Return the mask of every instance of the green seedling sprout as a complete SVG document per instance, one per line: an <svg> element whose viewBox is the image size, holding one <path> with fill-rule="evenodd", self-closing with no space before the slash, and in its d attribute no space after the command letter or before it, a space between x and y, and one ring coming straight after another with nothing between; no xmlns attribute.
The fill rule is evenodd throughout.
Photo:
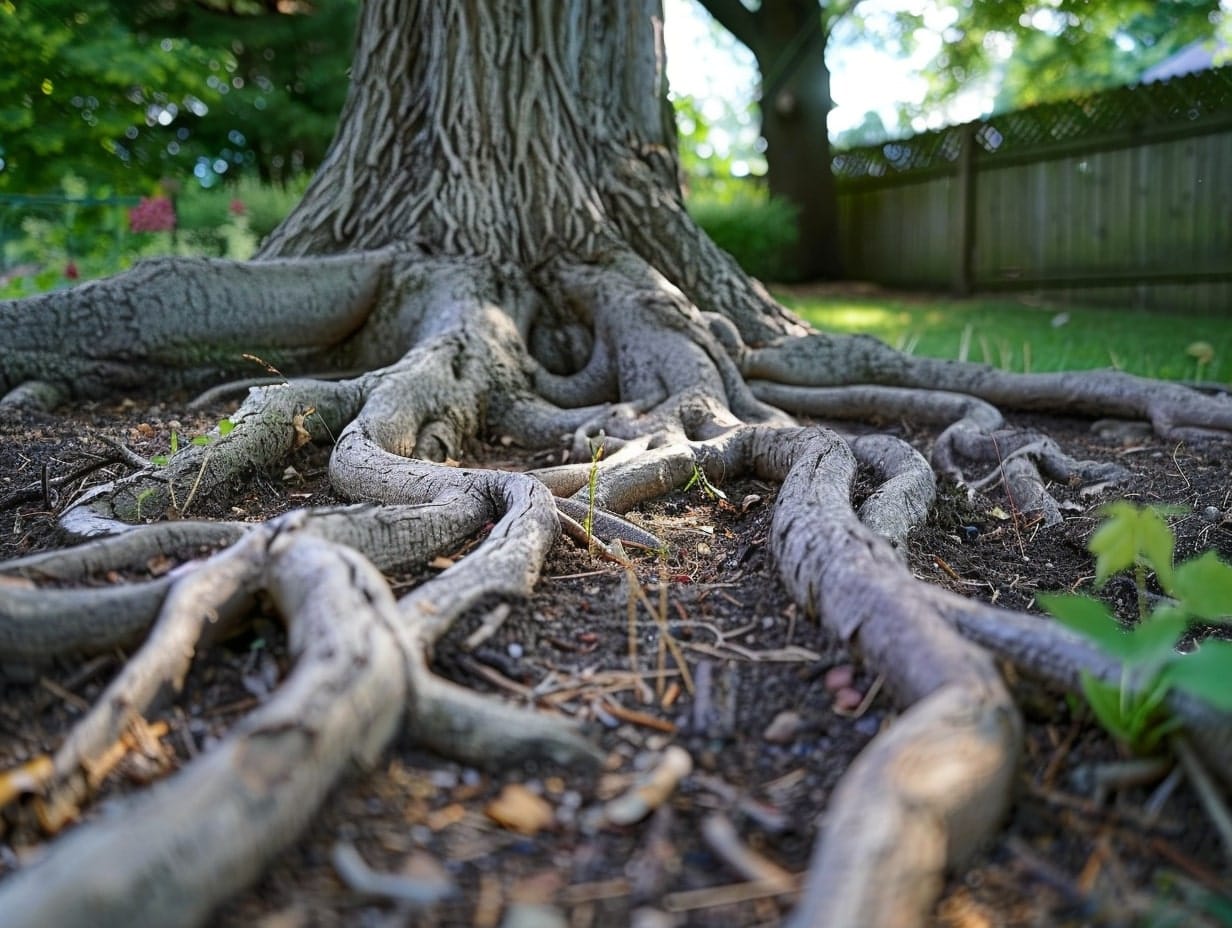
<svg viewBox="0 0 1232 928"><path fill-rule="evenodd" d="M1178 652L1176 644L1194 622L1226 622L1232 614L1232 568L1210 551L1174 566L1175 536L1165 517L1184 511L1165 507L1143 507L1122 500L1101 509L1104 520L1087 544L1096 559L1095 589L1100 589L1114 575L1132 568L1137 595L1139 621L1127 631L1103 603L1087 594L1040 594L1040 604L1064 625L1086 637L1122 664L1118 682L1103 681L1084 671L1081 682L1083 694L1102 727L1137 754L1156 753L1180 723L1168 714L1165 699L1173 688L1182 689L1224 711L1232 712L1232 689L1226 682L1232 674L1232 641L1207 640L1191 653ZM1164 594L1152 609L1147 580L1152 572Z"/></svg>

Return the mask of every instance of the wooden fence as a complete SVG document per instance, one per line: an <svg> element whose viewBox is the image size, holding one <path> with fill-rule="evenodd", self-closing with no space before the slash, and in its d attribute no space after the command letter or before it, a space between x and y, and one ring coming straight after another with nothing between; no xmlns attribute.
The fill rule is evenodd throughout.
<svg viewBox="0 0 1232 928"><path fill-rule="evenodd" d="M1192 310L1232 315L1232 65L1195 74L1012 112L898 141L835 153L833 168L838 181L840 218L848 277L892 286L969 292L1018 291L1062 301Z"/></svg>

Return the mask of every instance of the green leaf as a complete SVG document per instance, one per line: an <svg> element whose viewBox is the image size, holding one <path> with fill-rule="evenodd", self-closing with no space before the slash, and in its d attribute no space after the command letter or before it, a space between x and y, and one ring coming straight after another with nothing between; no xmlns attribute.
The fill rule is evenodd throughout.
<svg viewBox="0 0 1232 928"><path fill-rule="evenodd" d="M212 437L206 434L202 434L194 437L191 441L192 444L198 446L203 446L207 445L212 441Z"/></svg>
<svg viewBox="0 0 1232 928"><path fill-rule="evenodd" d="M1130 638L1122 626L1103 603L1090 597L1073 594L1039 594L1038 599L1039 604L1065 626L1089 639L1110 655L1123 660L1131 653L1132 645Z"/></svg>
<svg viewBox="0 0 1232 928"><path fill-rule="evenodd" d="M1203 643L1192 653L1181 655L1166 669L1166 676L1171 684L1192 694L1223 711L1232 712L1232 642L1211 640Z"/></svg>
<svg viewBox="0 0 1232 928"><path fill-rule="evenodd" d="M225 436L231 433L235 427L235 423L228 418L219 421L217 428L220 436Z"/></svg>
<svg viewBox="0 0 1232 928"><path fill-rule="evenodd" d="M1128 743L1132 738L1121 709L1120 690L1117 685L1102 682L1087 671L1081 673L1081 688L1093 712L1100 723L1113 737Z"/></svg>
<svg viewBox="0 0 1232 928"><path fill-rule="evenodd" d="M1209 620L1219 619L1232 615L1232 567L1222 562L1213 551L1208 551L1199 557L1186 561L1175 570L1174 591L1188 613L1198 618Z"/></svg>
<svg viewBox="0 0 1232 928"><path fill-rule="evenodd" d="M150 460L153 465L161 467L166 466L169 460L167 455L159 454L151 457Z"/></svg>
<svg viewBox="0 0 1232 928"><path fill-rule="evenodd" d="M1102 508L1105 520L1091 537L1087 547L1096 557L1096 588L1101 587L1112 575L1142 562L1154 570L1163 588L1170 591L1172 587L1172 561L1174 546L1174 535L1162 516L1175 510L1159 507L1140 507L1125 501L1119 501Z"/></svg>
<svg viewBox="0 0 1232 928"><path fill-rule="evenodd" d="M173 430L170 437L170 454L175 455L179 449L179 436L177 431Z"/></svg>
<svg viewBox="0 0 1232 928"><path fill-rule="evenodd" d="M1185 616L1177 612L1162 613L1140 622L1125 637L1129 640L1122 654L1122 659L1128 664L1138 666L1155 665L1165 663L1177 655L1174 646L1189 624Z"/></svg>

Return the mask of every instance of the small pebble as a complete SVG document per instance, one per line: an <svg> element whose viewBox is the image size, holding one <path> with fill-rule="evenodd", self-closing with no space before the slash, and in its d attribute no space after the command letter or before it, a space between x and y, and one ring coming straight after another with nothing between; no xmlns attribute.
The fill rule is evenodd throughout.
<svg viewBox="0 0 1232 928"><path fill-rule="evenodd" d="M786 744L793 740L801 727L802 719L798 713L789 710L778 713L766 728L763 734L764 741L774 744Z"/></svg>
<svg viewBox="0 0 1232 928"><path fill-rule="evenodd" d="M854 668L849 664L842 664L831 668L825 675L824 686L828 692L834 693L846 687L850 687L854 680Z"/></svg>
<svg viewBox="0 0 1232 928"><path fill-rule="evenodd" d="M519 659L523 656L524 650L522 645L517 642L510 642L507 647L507 652L511 658Z"/></svg>
<svg viewBox="0 0 1232 928"><path fill-rule="evenodd" d="M1207 506L1202 510L1201 515L1202 519L1209 523L1215 523L1222 519L1222 513L1216 506Z"/></svg>
<svg viewBox="0 0 1232 928"><path fill-rule="evenodd" d="M856 720L853 724L853 728L858 732L867 736L875 736L879 732L881 725L881 720L878 716L871 714L867 714Z"/></svg>
<svg viewBox="0 0 1232 928"><path fill-rule="evenodd" d="M834 707L838 710L850 712L855 710L859 706L863 700L863 694L858 690L853 687L845 686L834 693Z"/></svg>

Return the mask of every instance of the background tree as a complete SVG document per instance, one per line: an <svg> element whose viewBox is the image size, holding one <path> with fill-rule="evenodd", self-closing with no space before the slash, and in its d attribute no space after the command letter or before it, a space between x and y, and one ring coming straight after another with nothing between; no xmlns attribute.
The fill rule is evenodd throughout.
<svg viewBox="0 0 1232 928"><path fill-rule="evenodd" d="M761 78L759 99L769 190L795 207L800 237L789 259L790 276L803 279L842 277L834 183L831 176L827 118L833 106L825 51L838 28L844 35L879 36L884 47L900 49L905 56L925 38L936 40L933 24L945 22L938 53L924 76L930 81L924 107L930 111L972 86L988 85L995 94L998 111L1135 80L1145 69L1193 40L1212 36L1221 17L1219 0L1180 0L1164 3L1124 0L1095 4L1074 0L1043 4L1029 0L1001 3L975 3L940 0L890 17L865 15L859 0L697 0L702 6L753 53ZM904 106L903 119L918 119L922 112ZM876 142L862 126L858 142Z"/></svg>
<svg viewBox="0 0 1232 928"><path fill-rule="evenodd" d="M1010 798L1020 737L1019 716L988 646L1071 686L1082 669L1115 680L1120 669L1058 627L962 598L914 579L894 548L929 510L937 480L998 468L1020 509L1060 519L1044 481L1123 477L1116 465L1074 461L1046 437L1007 428L997 406L1141 418L1170 440L1225 438L1232 429L1232 401L1113 372L1023 375L903 355L870 338L835 338L807 329L711 243L684 212L664 77L659 3L597 0L370 0L362 10L349 93L332 146L301 201L251 262L164 259L73 289L0 304L0 407L52 406L81 396L205 387L250 372L254 356L277 372L208 436L157 463L121 453L131 471L70 502L60 523L83 543L4 564L16 581L0 585L0 657L18 664L137 645L129 662L55 753L4 779L5 792L36 791L39 820L52 827L72 819L98 786L92 773L159 695L176 689L196 651L249 618L260 595L287 621L295 668L277 691L211 751L119 812L74 828L39 862L0 882L5 925L197 924L297 836L332 784L355 762L372 761L402 726L437 751L496 768L526 757L594 765L595 748L555 718L507 707L437 678L426 660L453 621L484 598L525 595L560 532L568 530L623 564L615 539L656 550L660 541L619 514L704 472L711 481L744 473L781 483L768 543L793 601L859 648L904 709L857 760L834 795L795 924L924 924L946 866L956 864L994 828ZM202 498L225 499L242 476L270 467L308 440L330 445L330 486L356 505L295 511L260 524L185 520ZM468 448L488 437L571 453L570 463L525 473L458 465ZM795 416L936 422L931 465L902 439L874 433L858 439L798 423ZM1179 696L1169 707L1221 775L1232 769L1229 719ZM395 598L381 572L419 564L478 536L476 547L448 570ZM204 549L196 564L138 584L117 579L156 556ZM878 485L853 509L858 461Z"/></svg>
<svg viewBox="0 0 1232 928"><path fill-rule="evenodd" d="M92 192L104 186L123 193L144 193L161 178L194 176L207 183L248 169L276 182L316 165L323 156L346 91L349 37L353 34L357 7L353 0L330 0L308 10L256 15L257 9L218 9L189 2L114 3L109 0L36 0L0 6L0 52L7 63L0 84L6 133L0 141L0 192L47 192L59 190L61 177L71 173L83 179Z"/></svg>
<svg viewBox="0 0 1232 928"><path fill-rule="evenodd" d="M831 173L827 117L833 106L825 51L829 23L853 6L849 2L818 4L816 0L766 0L752 8L737 0L698 0L704 8L754 54L761 77L759 100L762 134L766 140L767 181L771 195L781 197L795 208L798 237L788 260L789 276L798 279L837 278L843 275L834 180Z"/></svg>

